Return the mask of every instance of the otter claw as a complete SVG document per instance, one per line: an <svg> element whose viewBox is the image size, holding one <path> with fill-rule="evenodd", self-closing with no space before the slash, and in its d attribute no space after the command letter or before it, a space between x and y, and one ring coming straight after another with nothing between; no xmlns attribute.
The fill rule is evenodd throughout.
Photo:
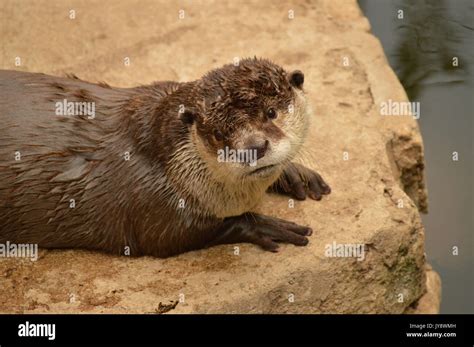
<svg viewBox="0 0 474 347"><path fill-rule="evenodd" d="M290 163L285 169L277 182L275 182L271 188L272 191L291 196L299 200L305 200L307 195L308 197L314 200L321 200L323 196L328 194L332 191L328 185L318 173L301 165L293 163Z"/></svg>
<svg viewBox="0 0 474 347"><path fill-rule="evenodd" d="M309 241L307 237L313 233L311 228L299 225L295 223L272 217L251 213L246 213L240 216L227 218L223 227L218 230L216 239L210 245L246 242L258 245L265 250L273 252L277 252L279 247L278 242L289 243L298 246L303 246L307 245Z"/></svg>

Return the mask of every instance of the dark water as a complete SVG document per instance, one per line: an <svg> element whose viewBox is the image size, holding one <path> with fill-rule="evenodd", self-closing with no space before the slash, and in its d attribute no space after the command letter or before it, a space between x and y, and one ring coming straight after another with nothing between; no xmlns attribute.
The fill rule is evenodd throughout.
<svg viewBox="0 0 474 347"><path fill-rule="evenodd" d="M423 216L426 233L426 251L428 260L441 276L443 289L441 313L474 313L473 214L473 166L474 156L473 145L474 81L473 77L474 47L474 1L451 0L447 1L359 0L359 4L371 23L372 31L381 41L390 64L397 74L411 101L419 101L421 109L419 123L424 141L429 204L429 213ZM454 151L459 152L459 161L453 161ZM458 57L458 66L453 66L453 57ZM403 19L398 18L399 10L403 10ZM454 246L458 247L458 255L453 255Z"/></svg>

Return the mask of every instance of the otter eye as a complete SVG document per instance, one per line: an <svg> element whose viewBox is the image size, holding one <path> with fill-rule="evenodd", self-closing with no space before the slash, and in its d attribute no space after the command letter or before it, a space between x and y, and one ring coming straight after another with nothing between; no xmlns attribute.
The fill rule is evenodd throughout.
<svg viewBox="0 0 474 347"><path fill-rule="evenodd" d="M222 141L224 136L223 136L222 132L218 130L214 130L214 138L218 141Z"/></svg>
<svg viewBox="0 0 474 347"><path fill-rule="evenodd" d="M277 116L277 114L275 110L271 108L266 111L266 114L269 119L275 119Z"/></svg>

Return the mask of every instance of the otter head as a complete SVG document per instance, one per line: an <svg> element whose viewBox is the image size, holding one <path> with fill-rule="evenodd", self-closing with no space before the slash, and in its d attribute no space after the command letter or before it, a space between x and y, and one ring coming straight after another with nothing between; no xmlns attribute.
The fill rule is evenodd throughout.
<svg viewBox="0 0 474 347"><path fill-rule="evenodd" d="M309 114L303 91L304 74L299 71L288 72L266 59L243 59L238 65L227 65L212 71L196 82L195 95L199 95L195 103L182 114L182 120L191 127L191 138L201 157L212 170L211 171L219 181L237 182L267 178L274 181L278 176L285 165L295 156L303 142L308 125Z"/></svg>

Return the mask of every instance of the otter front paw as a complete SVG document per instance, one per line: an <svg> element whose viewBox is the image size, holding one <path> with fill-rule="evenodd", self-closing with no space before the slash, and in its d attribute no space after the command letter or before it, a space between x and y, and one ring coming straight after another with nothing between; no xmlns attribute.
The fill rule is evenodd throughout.
<svg viewBox="0 0 474 347"><path fill-rule="evenodd" d="M208 245L240 243L245 242L258 245L265 250L273 252L277 252L279 246L277 242L289 243L298 246L303 246L307 245L309 241L307 237L312 234L312 229L309 227L302 226L292 222L277 218L262 215L254 213L246 213L239 216L226 218L225 222L216 232L217 237Z"/></svg>
<svg viewBox="0 0 474 347"><path fill-rule="evenodd" d="M332 191L328 185L318 173L301 165L294 163L290 163L284 170L279 179L269 188L273 191L291 196L299 200L305 200L307 196L315 200L321 200L322 196L328 194Z"/></svg>

